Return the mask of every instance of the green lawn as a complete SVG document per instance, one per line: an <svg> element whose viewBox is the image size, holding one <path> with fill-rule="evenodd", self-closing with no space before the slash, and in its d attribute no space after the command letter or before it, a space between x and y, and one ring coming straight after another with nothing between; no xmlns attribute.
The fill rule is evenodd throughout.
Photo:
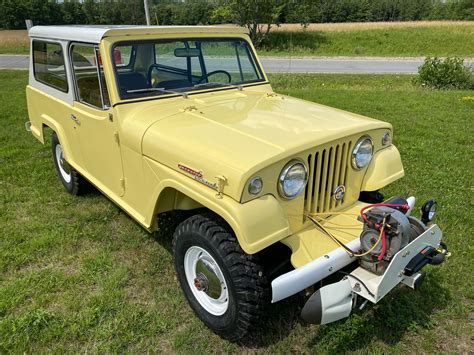
<svg viewBox="0 0 474 355"><path fill-rule="evenodd" d="M406 27L366 28L364 23L349 29L339 31L329 30L320 31L298 30L292 25L271 32L265 45L258 51L261 56L381 56L389 57L418 56L451 56L474 57L474 21L457 24L425 24L414 27ZM20 30L0 30L0 54L28 54L29 46L26 31Z"/></svg>
<svg viewBox="0 0 474 355"><path fill-rule="evenodd" d="M49 147L41 145L22 127L27 115L25 98L26 72L0 71L0 282L0 352L139 352L317 352L397 353L468 352L474 348L472 338L473 276L472 149L474 101L473 92L421 90L413 87L408 76L308 75L271 75L275 88L280 92L353 111L392 122L395 133L394 140L404 159L406 177L386 189L387 194L417 195L419 202L434 196L440 203L438 222L454 255L442 267L427 267L428 275L420 293L400 286L380 303L337 323L326 326L307 325L300 320L299 311L305 299L296 296L271 307L268 318L257 334L242 344L233 344L222 340L207 329L192 313L181 292L174 274L170 252L171 220L159 233L149 235L112 203L97 192L78 198L67 194L55 175Z"/></svg>
<svg viewBox="0 0 474 355"><path fill-rule="evenodd" d="M371 56L394 57L441 56L453 56L474 57L474 21L471 25L454 25L442 27L431 26L427 27L399 28L371 29L348 31L278 31L270 32L269 37L265 45L259 52L261 56L286 56L290 55L297 56Z"/></svg>

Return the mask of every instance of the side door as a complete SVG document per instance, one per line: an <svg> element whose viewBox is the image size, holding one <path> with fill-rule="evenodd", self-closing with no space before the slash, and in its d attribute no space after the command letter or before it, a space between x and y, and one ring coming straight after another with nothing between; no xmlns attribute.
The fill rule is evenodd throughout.
<svg viewBox="0 0 474 355"><path fill-rule="evenodd" d="M72 43L69 51L71 62L75 94L75 98L72 106L70 119L74 122L87 177L100 189L106 193L110 193L120 196L124 195L124 182L121 153L118 136L118 128L113 115L113 110L110 106L108 94L103 74L99 50L96 45L79 43Z"/></svg>

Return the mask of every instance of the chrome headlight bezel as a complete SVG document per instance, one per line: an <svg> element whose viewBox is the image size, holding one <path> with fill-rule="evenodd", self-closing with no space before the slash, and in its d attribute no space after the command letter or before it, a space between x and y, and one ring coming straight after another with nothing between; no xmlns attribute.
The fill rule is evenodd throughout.
<svg viewBox="0 0 474 355"><path fill-rule="evenodd" d="M255 176L251 178L248 183L247 190L250 195L255 196L259 195L263 189L263 181L261 177L259 176Z"/></svg>
<svg viewBox="0 0 474 355"><path fill-rule="evenodd" d="M278 178L278 191L281 197L285 199L289 200L293 199L297 197L305 190L308 178L308 170L306 164L302 160L298 159L293 159L284 166ZM295 193L291 194L287 193L285 189L285 181L287 180L289 173L293 171L291 170L302 167L304 171L304 175L301 181L300 186Z"/></svg>
<svg viewBox="0 0 474 355"><path fill-rule="evenodd" d="M373 157L374 153L374 145L372 139L368 136L364 136L359 139L352 152L352 158L351 160L353 168L357 170L361 170L369 165ZM358 154L360 151L361 147L368 143L369 145L371 150L369 159L364 162L360 163L359 164L358 158Z"/></svg>

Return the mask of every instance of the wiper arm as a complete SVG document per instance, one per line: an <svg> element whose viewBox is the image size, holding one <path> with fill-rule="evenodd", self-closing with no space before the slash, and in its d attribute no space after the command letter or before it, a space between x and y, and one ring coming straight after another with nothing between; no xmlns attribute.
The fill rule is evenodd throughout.
<svg viewBox="0 0 474 355"><path fill-rule="evenodd" d="M183 98L187 98L188 96L188 94L184 92L174 91L176 90L171 90L163 88L141 88L143 89L139 89L127 90L126 93L132 93L151 92L156 91L164 93L168 93L175 94L183 96Z"/></svg>
<svg viewBox="0 0 474 355"><path fill-rule="evenodd" d="M229 83L228 84L216 82L207 82L209 83L205 83L194 85L194 88L198 88L202 87L213 86L227 87L227 86L231 87L236 88L240 91L244 90L243 89L242 85L236 85Z"/></svg>

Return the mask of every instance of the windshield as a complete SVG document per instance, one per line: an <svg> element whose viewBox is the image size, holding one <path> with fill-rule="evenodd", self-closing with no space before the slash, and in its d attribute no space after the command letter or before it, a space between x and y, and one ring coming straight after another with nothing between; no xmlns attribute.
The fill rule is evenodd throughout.
<svg viewBox="0 0 474 355"><path fill-rule="evenodd" d="M241 39L228 38L212 39L207 38L203 39L181 39L121 42L113 47L113 61L121 99L170 94L184 94L189 91L221 87L239 87L244 84L259 82L264 80L262 72L257 63L251 48L245 40Z"/></svg>

